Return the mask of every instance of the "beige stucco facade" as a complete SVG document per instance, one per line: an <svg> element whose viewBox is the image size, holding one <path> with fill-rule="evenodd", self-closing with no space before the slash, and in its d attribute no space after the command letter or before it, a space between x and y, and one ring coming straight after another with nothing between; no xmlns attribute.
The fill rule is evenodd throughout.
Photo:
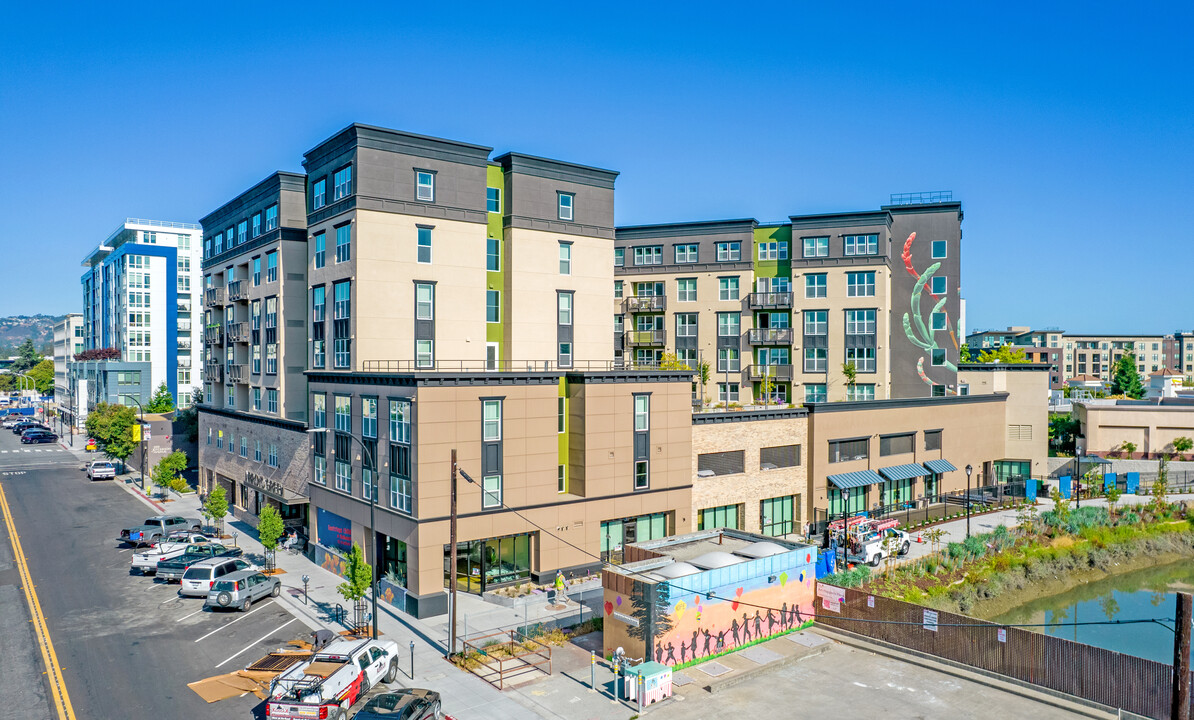
<svg viewBox="0 0 1194 720"><path fill-rule="evenodd" d="M1194 404L1157 404L1153 403L1113 404L1076 403L1074 411L1081 425L1081 440L1087 453L1105 456L1114 452L1124 456L1123 443L1128 442L1135 446L1133 457L1144 458L1157 457L1161 454L1174 452L1173 441L1179 437L1194 438Z"/></svg>

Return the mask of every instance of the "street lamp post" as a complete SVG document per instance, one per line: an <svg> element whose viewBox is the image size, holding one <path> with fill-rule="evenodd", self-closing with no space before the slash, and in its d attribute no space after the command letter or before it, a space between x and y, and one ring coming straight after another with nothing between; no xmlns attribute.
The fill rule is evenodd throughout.
<svg viewBox="0 0 1194 720"><path fill-rule="evenodd" d="M1079 451L1075 456L1075 483L1076 489L1075 493L1076 503L1076 507L1080 507L1081 498L1082 478L1081 469L1082 455Z"/></svg>
<svg viewBox="0 0 1194 720"><path fill-rule="evenodd" d="M368 464L373 474L369 496L370 558L372 560L370 590L372 607L371 635L374 640L378 638L377 627L378 621L377 596L377 535L375 521L375 509L376 505L379 469L373 460L373 456L368 447L363 441L351 434L344 434L357 442L362 449L364 459ZM307 433L328 433L328 427L307 429ZM334 446L331 453L334 461Z"/></svg>
<svg viewBox="0 0 1194 720"><path fill-rule="evenodd" d="M968 464L965 469L967 479L966 502L966 527L967 539L970 538L971 490L971 477L973 470L972 465Z"/></svg>
<svg viewBox="0 0 1194 720"><path fill-rule="evenodd" d="M849 535L848 520L848 508L849 488L842 488L841 492L842 500L843 536L843 570L848 568L848 539Z"/></svg>
<svg viewBox="0 0 1194 720"><path fill-rule="evenodd" d="M145 492L145 460L144 437L145 432L144 423L144 409L140 401L133 396L128 394L120 396L130 399L137 405L141 413L139 421L139 438L140 472L140 483L142 491Z"/></svg>

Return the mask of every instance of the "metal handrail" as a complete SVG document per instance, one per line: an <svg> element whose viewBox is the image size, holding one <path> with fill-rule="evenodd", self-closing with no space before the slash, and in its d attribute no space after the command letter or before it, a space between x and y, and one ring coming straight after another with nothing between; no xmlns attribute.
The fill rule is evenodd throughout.
<svg viewBox="0 0 1194 720"><path fill-rule="evenodd" d="M146 225L156 227L200 230L203 228L199 224L164 221L136 218L126 218L125 223L129 224Z"/></svg>
<svg viewBox="0 0 1194 720"><path fill-rule="evenodd" d="M792 344L794 335L792 328L752 328L748 330L748 342L752 344L757 344L768 343L789 345Z"/></svg>
<svg viewBox="0 0 1194 720"><path fill-rule="evenodd" d="M413 360L363 360L361 372L399 373L468 372L548 372L552 373L571 372L694 372L695 370L669 365L665 367L658 363L635 363L631 361L574 361L570 366L562 367L554 360L523 360L501 361L471 360L440 360L421 365Z"/></svg>
<svg viewBox="0 0 1194 720"><path fill-rule="evenodd" d="M778 309L791 308L793 300L793 292L789 292L770 291L768 292L758 292L749 294L748 299L748 305L752 308L773 308Z"/></svg>

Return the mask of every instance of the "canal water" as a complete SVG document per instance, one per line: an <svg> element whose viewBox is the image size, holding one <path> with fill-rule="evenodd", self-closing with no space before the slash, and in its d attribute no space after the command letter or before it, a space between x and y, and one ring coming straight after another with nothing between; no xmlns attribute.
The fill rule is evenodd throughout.
<svg viewBox="0 0 1194 720"><path fill-rule="evenodd" d="M1178 563L1152 567L1121 574L1079 586L1061 594L1031 601L990 620L997 623L1012 624L1035 623L1058 623L1053 627L1028 629L1168 664L1172 663L1174 633L1158 624L1102 625L1077 625L1082 622L1152 618L1174 618L1176 605L1175 592L1194 592L1194 562L1183 561Z"/></svg>

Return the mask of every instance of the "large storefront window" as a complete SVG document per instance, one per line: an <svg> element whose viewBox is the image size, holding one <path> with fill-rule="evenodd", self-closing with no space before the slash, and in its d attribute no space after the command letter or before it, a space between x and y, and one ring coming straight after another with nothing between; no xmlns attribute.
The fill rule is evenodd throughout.
<svg viewBox="0 0 1194 720"><path fill-rule="evenodd" d="M657 513L637 517L601 522L601 556L603 560L618 563L622 562L623 545L668 537L669 531L667 513Z"/></svg>
<svg viewBox="0 0 1194 720"><path fill-rule="evenodd" d="M934 473L925 477L925 498L931 498L937 495L940 491L940 482L942 474L938 473Z"/></svg>
<svg viewBox="0 0 1194 720"><path fill-rule="evenodd" d="M995 482L1001 484L1014 480L1022 480L1031 476L1031 461L1004 460L993 462L993 471Z"/></svg>
<svg viewBox="0 0 1194 720"><path fill-rule="evenodd" d="M795 504L793 496L780 497L762 500L760 504L761 516L761 531L763 535L778 536L794 532Z"/></svg>
<svg viewBox="0 0 1194 720"><path fill-rule="evenodd" d="M739 529L739 511L740 505L735 504L699 510L698 515L698 530L708 530L720 528Z"/></svg>
<svg viewBox="0 0 1194 720"><path fill-rule="evenodd" d="M529 578L531 570L531 533L498 538L457 543L457 590L480 594L499 585L515 583ZM449 587L451 581L450 546L444 546L445 587Z"/></svg>
<svg viewBox="0 0 1194 720"><path fill-rule="evenodd" d="M382 550L380 567L381 575L387 581L404 588L407 588L407 543L381 534Z"/></svg>
<svg viewBox="0 0 1194 720"><path fill-rule="evenodd" d="M852 514L865 511L869 507L868 496L871 489L869 486L850 488L847 504L846 511ZM827 496L828 500L828 511L831 520L843 513L841 490L831 485L828 490Z"/></svg>
<svg viewBox="0 0 1194 720"><path fill-rule="evenodd" d="M888 505L899 503L907 502L914 499L913 495L915 479L911 479L899 480L885 480L881 487L882 493L881 504Z"/></svg>

